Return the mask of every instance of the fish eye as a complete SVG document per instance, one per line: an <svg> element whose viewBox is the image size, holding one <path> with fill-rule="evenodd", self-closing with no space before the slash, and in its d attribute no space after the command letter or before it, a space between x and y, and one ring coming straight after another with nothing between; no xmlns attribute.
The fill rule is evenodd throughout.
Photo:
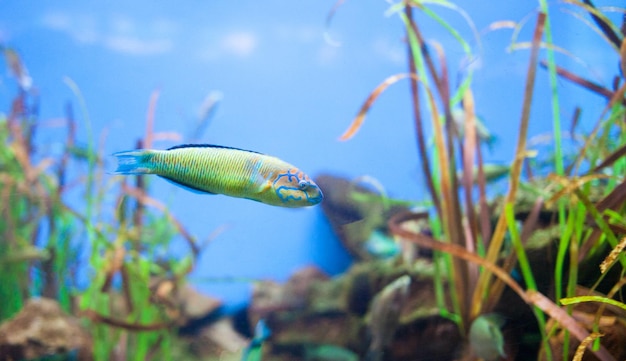
<svg viewBox="0 0 626 361"><path fill-rule="evenodd" d="M309 182L305 180L300 180L298 184L298 188L301 190L304 190L309 187L310 183Z"/></svg>

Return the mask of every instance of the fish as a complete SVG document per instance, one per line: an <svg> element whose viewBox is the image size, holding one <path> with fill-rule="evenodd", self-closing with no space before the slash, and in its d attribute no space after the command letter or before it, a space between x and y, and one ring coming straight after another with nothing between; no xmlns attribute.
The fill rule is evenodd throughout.
<svg viewBox="0 0 626 361"><path fill-rule="evenodd" d="M309 176L294 166L278 158L252 151L231 147L207 144L186 144L172 147L166 150L144 149L117 152L113 154L119 164L113 174L125 175L154 174L193 192L209 194L221 194L233 197L244 198L275 206L294 208L318 205L323 199L322 191Z"/></svg>
<svg viewBox="0 0 626 361"><path fill-rule="evenodd" d="M410 290L411 279L409 275L403 275L387 285L375 296L370 306L369 317L369 328L371 339L368 351L365 357L365 361L379 361L383 359L384 353L384 349L390 345L400 320L401 311L409 296Z"/></svg>
<svg viewBox="0 0 626 361"><path fill-rule="evenodd" d="M476 318L470 327L469 336L470 344L476 355L486 361L492 361L506 357L504 350L504 338L501 329L505 321L501 315L493 313L482 315Z"/></svg>

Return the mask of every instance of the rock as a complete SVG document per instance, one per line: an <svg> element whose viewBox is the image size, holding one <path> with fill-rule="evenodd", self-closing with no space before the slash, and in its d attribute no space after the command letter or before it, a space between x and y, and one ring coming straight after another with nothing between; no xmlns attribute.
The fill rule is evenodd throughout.
<svg viewBox="0 0 626 361"><path fill-rule="evenodd" d="M283 286L273 281L262 281L254 284L253 289L252 301L249 312L250 323L253 325L270 313L274 311L283 310L295 310L307 307L312 285L318 281L324 281L330 278L318 268L310 265L295 272Z"/></svg>
<svg viewBox="0 0 626 361"><path fill-rule="evenodd" d="M325 194L325 199L322 203L322 208L332 227L344 247L356 260L363 261L391 257L398 252L392 237L388 234L386 223L391 215L408 210L407 206L395 204L388 198L350 180L346 178L331 175L321 174L315 180Z"/></svg>
<svg viewBox="0 0 626 361"><path fill-rule="evenodd" d="M248 311L252 325L261 317L265 320L272 333L265 345L264 361L304 360L311 355L311 350L323 346L363 356L367 351L371 337L367 325L368 309L374 297L388 284L406 273L411 277L410 294L400 313L399 323L394 333L392 343L385 351L385 360L405 361L423 359L453 360L458 354L462 339L457 326L451 321L441 317L433 290L431 277L386 261L357 262L347 273L331 279L320 275L313 267L301 270L283 285L272 282L257 283L253 302Z"/></svg>
<svg viewBox="0 0 626 361"><path fill-rule="evenodd" d="M202 357L206 357L218 355L239 353L248 345L249 340L235 331L231 319L225 318L217 321L201 329L199 333L194 337L190 345L191 348L195 354Z"/></svg>
<svg viewBox="0 0 626 361"><path fill-rule="evenodd" d="M173 280L165 278L156 278L151 281L151 288L154 302L163 305L169 317L176 320L181 327L185 327L198 321L203 319L218 309L223 304L219 299L200 293L188 284L178 284Z"/></svg>
<svg viewBox="0 0 626 361"><path fill-rule="evenodd" d="M16 316L0 325L0 360L6 361L21 360L28 360L50 356L76 353L76 360L93 360L91 338L79 324L78 320L66 314L61 309L56 301L44 298L29 300L23 308Z"/></svg>

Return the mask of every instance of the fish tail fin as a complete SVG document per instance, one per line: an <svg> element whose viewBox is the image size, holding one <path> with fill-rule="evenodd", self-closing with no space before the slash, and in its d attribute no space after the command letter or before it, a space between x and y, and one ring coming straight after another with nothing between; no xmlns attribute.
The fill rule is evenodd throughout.
<svg viewBox="0 0 626 361"><path fill-rule="evenodd" d="M152 152L149 150L132 150L130 151L126 151L118 152L113 154L117 161L117 169L111 174L120 174L124 175L139 174L147 174L152 173L152 166L150 162L150 156Z"/></svg>

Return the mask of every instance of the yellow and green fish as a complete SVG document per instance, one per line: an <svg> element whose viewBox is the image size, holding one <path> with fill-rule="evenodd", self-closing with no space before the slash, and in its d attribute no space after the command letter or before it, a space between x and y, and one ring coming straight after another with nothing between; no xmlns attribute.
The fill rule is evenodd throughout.
<svg viewBox="0 0 626 361"><path fill-rule="evenodd" d="M249 199L272 205L286 207L303 207L316 205L322 201L323 195L319 187L304 173L294 166L277 158L259 153L230 147L204 144L177 145L166 150L155 150L149 149L125 151L112 154L118 160L118 166L114 174L155 174L192 191L211 194L220 194Z"/></svg>

